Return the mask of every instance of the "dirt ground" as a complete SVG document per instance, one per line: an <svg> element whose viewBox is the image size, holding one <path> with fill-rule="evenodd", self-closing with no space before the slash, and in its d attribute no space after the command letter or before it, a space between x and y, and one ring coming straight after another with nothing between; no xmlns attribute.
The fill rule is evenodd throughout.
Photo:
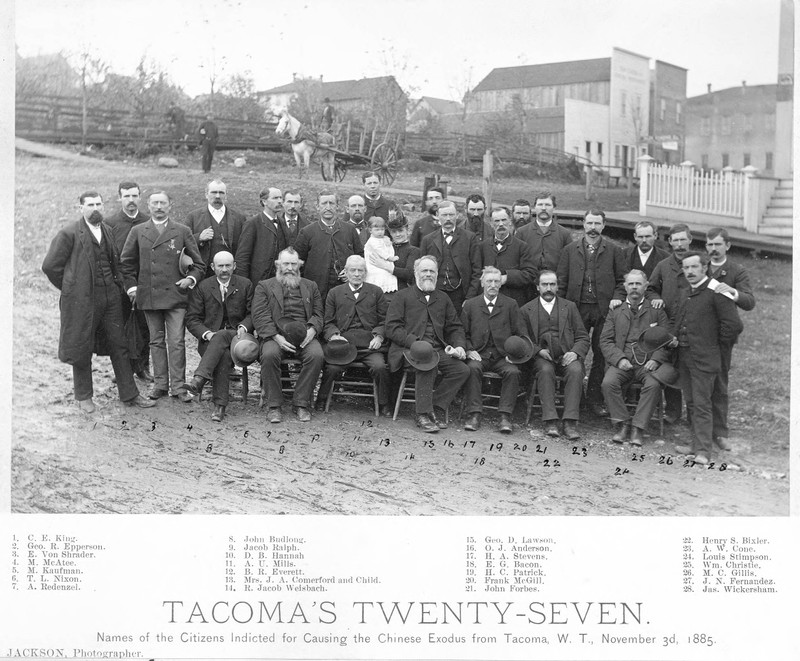
<svg viewBox="0 0 800 661"><path fill-rule="evenodd" d="M733 451L719 455L712 467L689 466L674 453L674 444L688 437L687 426L666 427L661 439L655 425L642 450L611 445L608 420L589 418L581 421L582 439L576 442L546 438L538 419L527 428L518 409L514 433L508 437L493 431L490 416L479 433L464 432L461 420L451 419L450 428L432 436L415 430L411 405L405 404L397 421L374 417L366 400L334 399L330 414L315 413L311 423L298 423L286 405L283 424L270 425L258 403L257 368L250 367L251 396L245 405L237 382L224 424L211 423L211 401L184 404L168 398L149 410L128 409L117 402L109 358L94 358L95 415L82 414L73 403L71 369L57 360L58 294L38 268L57 227L77 215L72 199L82 190L96 185L107 196L109 213L115 208L115 181L131 176L144 184L170 177L165 187L189 187L196 206L202 204L202 173L158 171L148 164L68 164L18 155L15 239L12 479L12 509L19 512L267 514L512 515L711 515L716 516L787 515L789 510L788 434L747 433L733 436ZM240 175L221 167L220 175L253 193L262 177ZM738 421L753 393L733 393L732 418ZM188 373L197 365L196 341L187 337ZM758 429L760 421L751 419L749 429ZM279 176L288 181L292 175L289 169ZM742 354L759 349L745 345ZM788 306L790 293L781 299Z"/></svg>

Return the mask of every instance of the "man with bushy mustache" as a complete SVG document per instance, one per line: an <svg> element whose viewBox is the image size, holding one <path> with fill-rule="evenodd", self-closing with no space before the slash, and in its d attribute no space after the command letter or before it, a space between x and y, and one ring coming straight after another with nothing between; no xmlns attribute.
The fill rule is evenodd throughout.
<svg viewBox="0 0 800 661"><path fill-rule="evenodd" d="M390 303L385 324L386 337L392 341L388 356L390 371L395 372L410 364L406 362L412 345L431 351L434 361L433 367L426 369L416 369L415 392L416 424L424 431L430 433L446 428L446 411L456 394L469 376L469 370L464 361L466 357L466 338L458 313L449 297L437 289L438 264L434 257L427 254L414 262L415 285L399 290ZM434 392L434 384L438 371L443 376Z"/></svg>
<svg viewBox="0 0 800 661"><path fill-rule="evenodd" d="M261 343L260 357L262 382L267 397L269 422L278 423L282 421L283 394L280 379L282 358L298 358L303 362L293 395L293 409L300 422L310 422L313 391L324 363L324 354L317 337L323 330L323 304L316 282L300 277L299 272L303 263L294 248L287 248L280 252L276 261L276 277L257 283L252 303L252 321ZM285 324L292 322L302 324L306 330L305 338L295 345L283 334L287 330ZM279 328L279 322L285 326Z"/></svg>
<svg viewBox="0 0 800 661"><path fill-rule="evenodd" d="M584 213L583 236L569 245L562 251L557 270L559 286L559 295L573 302L577 305L587 333L591 332L591 346L593 355L586 395L588 405L596 415L606 415L601 388L605 363L600 346L600 337L608 312L621 305L626 296L624 286L625 265L622 250L601 235L604 228L605 214L602 210L592 209Z"/></svg>

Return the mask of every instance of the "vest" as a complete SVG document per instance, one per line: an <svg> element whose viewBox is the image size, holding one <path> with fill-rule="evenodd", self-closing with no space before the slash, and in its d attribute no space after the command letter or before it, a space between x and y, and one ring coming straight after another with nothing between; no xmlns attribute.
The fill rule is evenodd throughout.
<svg viewBox="0 0 800 661"><path fill-rule="evenodd" d="M290 289L284 288L284 315L296 321L307 322L306 314L299 288L295 289Z"/></svg>
<svg viewBox="0 0 800 661"><path fill-rule="evenodd" d="M91 237L93 249L93 258L95 265L95 274L94 285L97 287L109 287L114 285L114 271L112 267L112 257L108 240L105 240L102 245L98 243L93 234Z"/></svg>
<svg viewBox="0 0 800 661"><path fill-rule="evenodd" d="M547 332L547 346L554 361L561 357L561 351L559 333L558 303L556 302L553 307L552 314L548 314L539 301L538 310L538 317L540 332L540 344L542 344L541 339Z"/></svg>

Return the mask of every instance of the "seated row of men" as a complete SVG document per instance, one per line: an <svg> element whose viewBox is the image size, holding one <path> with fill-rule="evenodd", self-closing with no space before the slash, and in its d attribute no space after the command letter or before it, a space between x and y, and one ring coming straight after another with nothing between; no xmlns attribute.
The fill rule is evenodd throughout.
<svg viewBox="0 0 800 661"><path fill-rule="evenodd" d="M348 257L363 254L362 234L354 221L360 218L363 197L351 198L346 219L338 220L336 194L322 192L318 199L319 221L301 226L296 210L302 205L300 196L265 188L260 197L263 212L237 226L235 211L225 207L226 188L222 182L214 181L207 186L207 208L190 213L185 224L168 222L171 202L166 192L152 193L148 203L153 220L147 221L138 210L139 186L130 182L119 185L123 209L108 221L116 250L109 253L111 279L116 282L115 251L121 251L119 277L149 333L156 381L150 396L156 399L169 393L190 402L191 396L183 386L185 368L183 317L191 289L206 276L221 281L215 270L217 253L230 255L231 264L224 267L250 283L254 295L260 283L277 275L278 256L293 241L298 265L305 258L304 278L316 284L326 319L329 293L339 286ZM678 224L670 230L671 257L654 247L655 233L652 223L642 222L635 229L636 245L624 252L601 235L606 217L600 210L585 213L582 238L569 243L570 233L554 221L555 196L546 192L535 199L532 223L529 205L514 204L513 211L501 207L493 212L491 225L482 220L485 204L477 195L467 199L467 228L459 225L456 207L433 188L426 197L429 214L416 223L413 234L422 242L422 254L434 256L436 264L435 290L444 294L458 314L468 311L466 301L480 298L482 268L493 265L499 272L499 292L514 300L518 308L546 298L541 291L544 285L574 304L594 353L586 398L596 410L610 397L608 388L602 387L605 363L618 368L601 347L602 332L608 314L621 306L627 294L622 277L634 267L650 274L647 295L655 309L663 307L670 322L675 326L680 302L689 288L680 261L692 239L687 226ZM365 280L372 266L396 276L396 288L380 287L385 299L395 299L417 282L412 266L420 253L410 242L408 225L398 207L382 198L378 186L365 175L369 193L377 191L378 203L371 203L388 217L395 255L368 253ZM744 309L752 309L754 302L744 270L725 260L730 243L724 230L708 232L707 247L713 263L707 272L720 280L714 287ZM713 438L723 449L727 435L727 371L730 365L730 343L724 344L718 374L713 380ZM80 196L84 219L72 230L88 229L100 245L107 227L101 223L102 199L95 193ZM45 261L45 273L61 289L64 264L49 263L64 257L65 243L62 229ZM580 353L567 348L555 362L549 348L550 362L567 369ZM140 356L132 370L144 380L149 376ZM182 252L189 256L186 274L179 272L178 256ZM572 411L564 415L569 435L575 436ZM198 339L208 343L212 331L202 329ZM632 442L641 438L634 420ZM276 340L275 347L286 352L288 345ZM300 338L301 349L313 343L305 338ZM525 284L533 280L537 287L533 291ZM534 244L536 258L530 267ZM614 437L626 436L622 429Z"/></svg>

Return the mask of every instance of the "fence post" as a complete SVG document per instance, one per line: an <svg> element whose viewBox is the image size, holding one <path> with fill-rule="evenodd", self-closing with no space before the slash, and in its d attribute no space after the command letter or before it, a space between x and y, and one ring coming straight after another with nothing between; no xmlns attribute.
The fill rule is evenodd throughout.
<svg viewBox="0 0 800 661"><path fill-rule="evenodd" d="M693 182L695 165L691 160L687 160L680 163L681 171L681 175L683 179L682 195L685 208L690 209L694 206L693 194L694 184L694 180Z"/></svg>
<svg viewBox="0 0 800 661"><path fill-rule="evenodd" d="M486 208L488 212L491 218L492 204L493 182L493 156L492 149L487 149L483 157L483 172L482 193L486 201Z"/></svg>
<svg viewBox="0 0 800 661"><path fill-rule="evenodd" d="M592 165L588 164L584 165L585 179L585 200L589 200L592 194L593 174Z"/></svg>
<svg viewBox="0 0 800 661"><path fill-rule="evenodd" d="M640 180L639 203L639 216L647 216L647 202L649 186L649 177L648 175L650 164L656 160L652 157L646 154L637 158Z"/></svg>
<svg viewBox="0 0 800 661"><path fill-rule="evenodd" d="M743 197L743 227L747 232L758 233L759 217L759 181L755 176L759 170L750 164L740 171L745 175Z"/></svg>

